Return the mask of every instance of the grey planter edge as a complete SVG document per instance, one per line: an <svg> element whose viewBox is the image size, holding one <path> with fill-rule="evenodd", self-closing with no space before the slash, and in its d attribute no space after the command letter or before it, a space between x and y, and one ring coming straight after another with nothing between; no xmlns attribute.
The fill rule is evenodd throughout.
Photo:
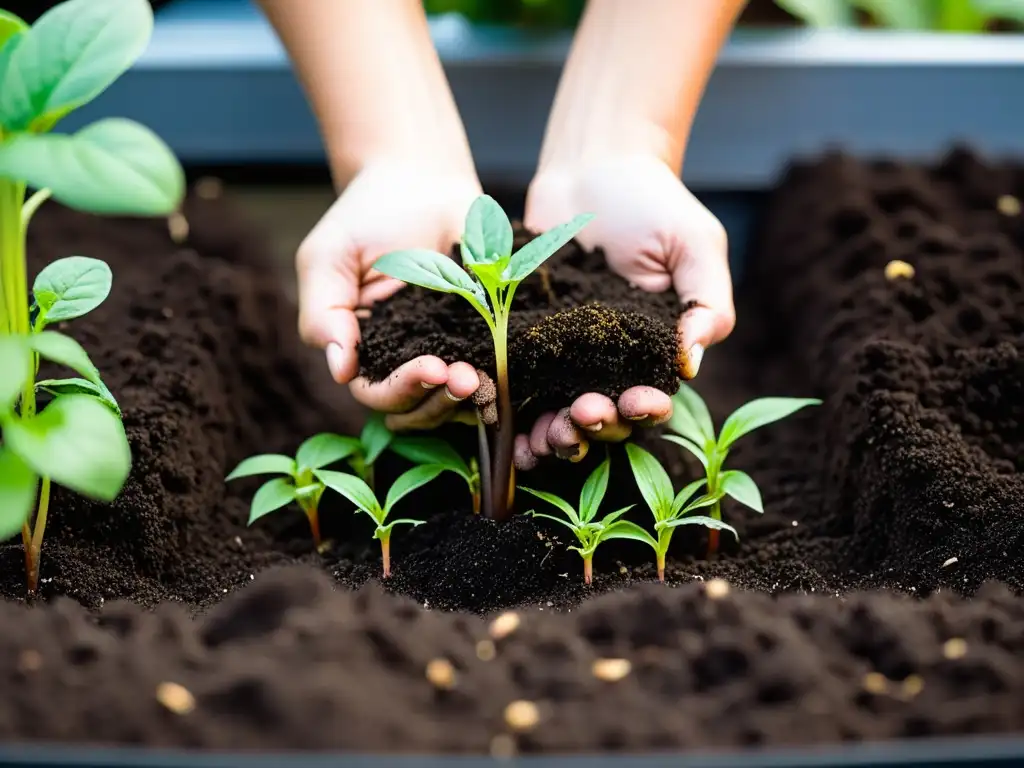
<svg viewBox="0 0 1024 768"><path fill-rule="evenodd" d="M791 159L816 154L838 145L859 156L895 155L909 159L931 159L956 143L969 143L984 153L999 156L1024 155L1024 104L1012 97L1024 91L1024 36L923 34L854 30L739 30L724 48L693 128L683 176L692 188L711 191L760 190L769 187ZM281 46L266 21L247 0L180 0L159 13L151 46L137 65L118 84L74 118L79 124L113 113L141 120L162 135L186 163L204 165L321 163L324 159L320 135ZM510 30L480 29L450 17L433 20L432 31L463 117L484 183L525 185L534 170L544 126L570 40L567 34L535 35Z"/></svg>

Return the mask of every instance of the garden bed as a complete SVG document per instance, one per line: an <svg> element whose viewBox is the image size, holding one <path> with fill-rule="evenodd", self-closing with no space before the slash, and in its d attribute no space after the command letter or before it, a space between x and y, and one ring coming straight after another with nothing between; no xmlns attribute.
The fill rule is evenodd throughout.
<svg viewBox="0 0 1024 768"><path fill-rule="evenodd" d="M697 385L718 420L746 399L769 394L822 397L826 405L758 432L736 450L736 466L748 470L764 489L766 515L724 510L742 538L713 563L701 560L702 533L676 537L665 587L656 583L648 549L626 542L597 552L594 588L582 587L578 560L558 531L519 516L504 526L471 516L464 486L443 478L410 499L405 511L430 523L395 536L394 578L378 584L379 551L362 519L325 498L321 521L334 546L317 556L301 514L282 513L245 528L251 485L222 482L236 461L259 451L289 451L314 431L346 428L320 357L295 341L295 314L261 255L260 235L234 222L222 201L190 200L188 242L175 245L164 222L98 220L46 205L33 226L31 271L58 256L80 252L109 261L117 278L109 301L68 330L85 344L121 404L136 466L120 500L108 507L56 492L43 552L41 604L25 608L21 546L0 546L0 623L0 739L14 741L117 743L239 749L338 749L378 752L636 751L832 743L852 740L1010 732L1024 728L1024 604L1021 599L1024 427L1024 221L1006 195L1024 196L1024 171L955 152L933 169L832 157L793 168L770 202L740 291L738 330L724 346L708 351ZM576 485L590 465L537 469L530 484L553 489ZM649 440L680 483L694 472L672 445ZM536 725L515 732L505 709L515 700L535 703ZM635 499L633 481L616 451L610 495ZM630 672L615 683L594 676L600 659L628 659ZM493 612L519 610L516 630L494 639ZM912 278L887 279L884 267L897 258L915 267ZM449 662L455 676L441 675L425 671L435 659ZM379 474L388 479L403 467L387 457ZM713 576L729 581L728 592L703 586ZM553 275L573 257L562 253L552 264Z"/></svg>

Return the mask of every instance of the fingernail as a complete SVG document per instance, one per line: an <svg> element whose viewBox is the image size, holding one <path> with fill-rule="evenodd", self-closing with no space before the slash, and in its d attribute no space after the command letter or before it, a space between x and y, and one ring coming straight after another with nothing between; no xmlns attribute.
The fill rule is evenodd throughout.
<svg viewBox="0 0 1024 768"><path fill-rule="evenodd" d="M603 422L600 421L592 425L581 425L581 428L586 431L594 433L599 432L603 429Z"/></svg>
<svg viewBox="0 0 1024 768"><path fill-rule="evenodd" d="M577 463L583 460L587 455L589 451L589 443L583 442L577 446L575 455L571 456L569 459L571 463Z"/></svg>
<svg viewBox="0 0 1024 768"><path fill-rule="evenodd" d="M444 393L445 395L450 401L458 403L458 402L462 402L465 398L457 397L453 394L447 386L445 386Z"/></svg>
<svg viewBox="0 0 1024 768"><path fill-rule="evenodd" d="M423 381L425 382L421 382L421 386L426 390L432 390L437 388L440 384L431 383Z"/></svg>
<svg viewBox="0 0 1024 768"><path fill-rule="evenodd" d="M681 374L686 379L693 379L697 374L702 361L704 351L704 347L699 344L693 344L686 353L681 368Z"/></svg>
<svg viewBox="0 0 1024 768"><path fill-rule="evenodd" d="M326 356L329 370L333 379L338 380L341 376L343 361L343 350L339 344L332 342L326 346Z"/></svg>
<svg viewBox="0 0 1024 768"><path fill-rule="evenodd" d="M567 459L571 461L576 461L580 455L582 443L578 443L573 445L565 447L556 447L555 450L556 456L561 459Z"/></svg>
<svg viewBox="0 0 1024 768"><path fill-rule="evenodd" d="M639 414L641 415L627 416L626 417L628 420L637 422L645 420L649 418L649 414Z"/></svg>

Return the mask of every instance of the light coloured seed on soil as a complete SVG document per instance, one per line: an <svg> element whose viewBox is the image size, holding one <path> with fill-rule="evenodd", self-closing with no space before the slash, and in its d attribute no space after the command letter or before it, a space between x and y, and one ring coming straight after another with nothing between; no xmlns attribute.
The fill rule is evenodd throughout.
<svg viewBox="0 0 1024 768"><path fill-rule="evenodd" d="M527 700L518 700L510 703L505 709L504 715L507 725L515 731L523 732L531 730L539 723L540 717L539 709L535 703Z"/></svg>
<svg viewBox="0 0 1024 768"><path fill-rule="evenodd" d="M496 759L510 759L515 757L518 751L516 742L514 738L507 734L500 734L493 737L490 743L490 755Z"/></svg>
<svg viewBox="0 0 1024 768"><path fill-rule="evenodd" d="M628 574L628 569L624 566L620 566L619 571L620 575L624 576Z"/></svg>
<svg viewBox="0 0 1024 768"><path fill-rule="evenodd" d="M621 680L628 676L631 670L631 663L628 659L618 658L606 658L595 660L592 666L592 673L594 677L606 682L616 682Z"/></svg>
<svg viewBox="0 0 1024 768"><path fill-rule="evenodd" d="M962 638L953 638L945 642L943 649L943 654L945 658L950 660L963 658L966 654L968 649L967 642Z"/></svg>
<svg viewBox="0 0 1024 768"><path fill-rule="evenodd" d="M867 691L871 693L880 695L886 693L888 686L888 681L885 676L877 672L872 672L865 675L862 682L862 687Z"/></svg>
<svg viewBox="0 0 1024 768"><path fill-rule="evenodd" d="M197 196L202 199L207 200L211 200L220 197L223 193L223 183L221 179L214 177L204 177L197 180L194 188Z"/></svg>
<svg viewBox="0 0 1024 768"><path fill-rule="evenodd" d="M514 612L505 612L494 619L490 626L489 630L491 637L497 640L503 639L517 630L521 622L520 616Z"/></svg>
<svg viewBox="0 0 1024 768"><path fill-rule="evenodd" d="M444 690L450 690L455 687L456 677L456 673L454 668L448 660L441 658L431 660L427 665L426 670L426 677L434 687Z"/></svg>
<svg viewBox="0 0 1024 768"><path fill-rule="evenodd" d="M1020 215L1022 208L1021 201L1015 196L1007 194L999 197L997 201L997 208L999 212L1006 216L1016 216Z"/></svg>
<svg viewBox="0 0 1024 768"><path fill-rule="evenodd" d="M942 566L944 568L948 567L958 562L958 557L951 557L945 561Z"/></svg>
<svg viewBox="0 0 1024 768"><path fill-rule="evenodd" d="M901 691L904 698L913 698L920 694L924 687L924 680L918 675L910 675L902 682Z"/></svg>
<svg viewBox="0 0 1024 768"><path fill-rule="evenodd" d="M37 650L31 649L26 649L19 654L18 665L18 669L23 673L28 673L35 672L42 668L43 664L43 660L42 656Z"/></svg>
<svg viewBox="0 0 1024 768"><path fill-rule="evenodd" d="M891 260L885 267L884 272L886 279L891 281L902 278L907 279L913 278L915 274L915 270L913 266L908 263L901 260Z"/></svg>
<svg viewBox="0 0 1024 768"><path fill-rule="evenodd" d="M191 692L181 685L173 682L163 682L156 688L156 697L159 703L174 714L181 715L187 715L195 709L195 699Z"/></svg>
<svg viewBox="0 0 1024 768"><path fill-rule="evenodd" d="M170 236L173 242L180 245L184 243L188 238L190 231L190 226L188 221L180 211L176 211L168 217L168 228Z"/></svg>
<svg viewBox="0 0 1024 768"><path fill-rule="evenodd" d="M715 600L724 598L729 594L730 588L728 582L722 579L716 578L708 581L705 585L705 592L708 597Z"/></svg>
<svg viewBox="0 0 1024 768"><path fill-rule="evenodd" d="M494 643L490 640L480 640L476 645L476 656L482 661L492 661L496 656L496 648Z"/></svg>

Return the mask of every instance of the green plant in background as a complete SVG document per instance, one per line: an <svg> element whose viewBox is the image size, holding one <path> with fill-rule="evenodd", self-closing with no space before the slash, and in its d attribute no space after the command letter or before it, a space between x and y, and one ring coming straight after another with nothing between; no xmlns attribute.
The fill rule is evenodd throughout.
<svg viewBox="0 0 1024 768"><path fill-rule="evenodd" d="M646 541L651 537L634 523L618 519L635 505L630 505L605 515L600 521L596 517L607 490L610 472L610 461L606 458L587 479L581 493L578 510L556 495L521 486L520 490L527 492L557 508L565 514L566 519L532 511L528 513L534 517L552 520L571 529L581 546L569 548L580 553L584 566L584 580L587 585L592 584L592 559L600 542L613 539L626 539Z"/></svg>
<svg viewBox="0 0 1024 768"><path fill-rule="evenodd" d="M71 0L48 11L31 27L12 14L0 11L0 425L4 434L0 455L0 539L22 532L29 592L38 586L41 547L49 509L51 483L55 482L83 495L109 502L118 495L130 471L131 455L117 405L80 344L46 326L82 316L100 304L111 290L111 272L103 262L78 256L55 261L35 278L31 304L27 280L26 233L34 213L49 197L78 210L101 214L168 215L178 207L184 194L184 173L170 150L155 134L135 122L117 118L99 120L70 135L50 132L64 116L93 100L130 67L147 46L153 26L152 10L146 0ZM36 381L41 358L70 369L82 378ZM36 398L38 390L53 396L51 402L40 410ZM37 190L26 201L26 188Z"/></svg>
<svg viewBox="0 0 1024 768"><path fill-rule="evenodd" d="M376 462L393 441L395 435L386 428L383 414L371 411L358 438L349 436L334 436L339 446L346 445L349 450L343 456L356 474L372 488L374 484L374 469Z"/></svg>
<svg viewBox="0 0 1024 768"><path fill-rule="evenodd" d="M880 27L908 30L930 30L948 32L982 32L990 28L996 21L1024 23L1024 0L776 0L777 5L809 26L845 28L859 26L858 11L866 14L873 24Z"/></svg>
<svg viewBox="0 0 1024 768"><path fill-rule="evenodd" d="M626 447L629 462L639 489L655 520L655 537L637 526L642 535L637 537L654 548L659 581L664 581L665 559L675 528L686 525L703 525L716 533L720 530L727 530L738 536L734 529L720 520L705 516L690 514L696 511L717 504L722 495L721 491L699 495L698 491L704 483L703 479L691 482L676 494L667 472L653 455L631 442Z"/></svg>
<svg viewBox="0 0 1024 768"><path fill-rule="evenodd" d="M758 428L780 420L808 406L821 405L821 400L810 398L791 398L773 397L756 399L740 407L726 419L717 438L709 411L704 401L691 387L683 384L673 399L673 414L667 426L677 435L666 435L665 439L684 447L699 460L705 469L706 477L697 483L707 483L707 493L716 496L710 515L717 521L721 520L720 498L728 496L759 513L764 513L761 494L754 480L746 473L739 470L723 470L723 464L736 440ZM713 530L709 536L708 555L716 554L718 543L717 532Z"/></svg>
<svg viewBox="0 0 1024 768"><path fill-rule="evenodd" d="M387 518L397 503L408 494L433 480L447 468L439 465L420 465L399 476L389 490L382 507L372 489L362 480L354 475L328 470L318 470L313 473L323 484L345 497L355 505L358 510L368 515L377 524L373 536L381 542L383 577L388 578L391 572L390 562L390 541L394 525L421 525L425 521L410 519L399 519L388 522Z"/></svg>
<svg viewBox="0 0 1024 768"><path fill-rule="evenodd" d="M464 269L445 254L423 249L417 249L388 253L377 260L373 266L381 273L424 288L459 295L471 304L484 319L492 335L495 354L498 419L491 447L481 440L481 449L490 455L481 455L480 464L483 488L491 490L482 501L487 517L504 521L510 514L514 489L512 461L515 430L508 375L508 323L513 299L517 286L559 249L579 233L594 216L590 214L581 214L541 235L513 254L513 233L510 221L497 202L485 194L476 199L468 212L461 247Z"/></svg>
<svg viewBox="0 0 1024 768"><path fill-rule="evenodd" d="M474 458L467 463L445 440L433 437L400 435L393 438L390 447L392 452L417 465L431 464L438 465L456 474L465 481L471 495L474 514L480 514L481 496L481 480L478 461Z"/></svg>

